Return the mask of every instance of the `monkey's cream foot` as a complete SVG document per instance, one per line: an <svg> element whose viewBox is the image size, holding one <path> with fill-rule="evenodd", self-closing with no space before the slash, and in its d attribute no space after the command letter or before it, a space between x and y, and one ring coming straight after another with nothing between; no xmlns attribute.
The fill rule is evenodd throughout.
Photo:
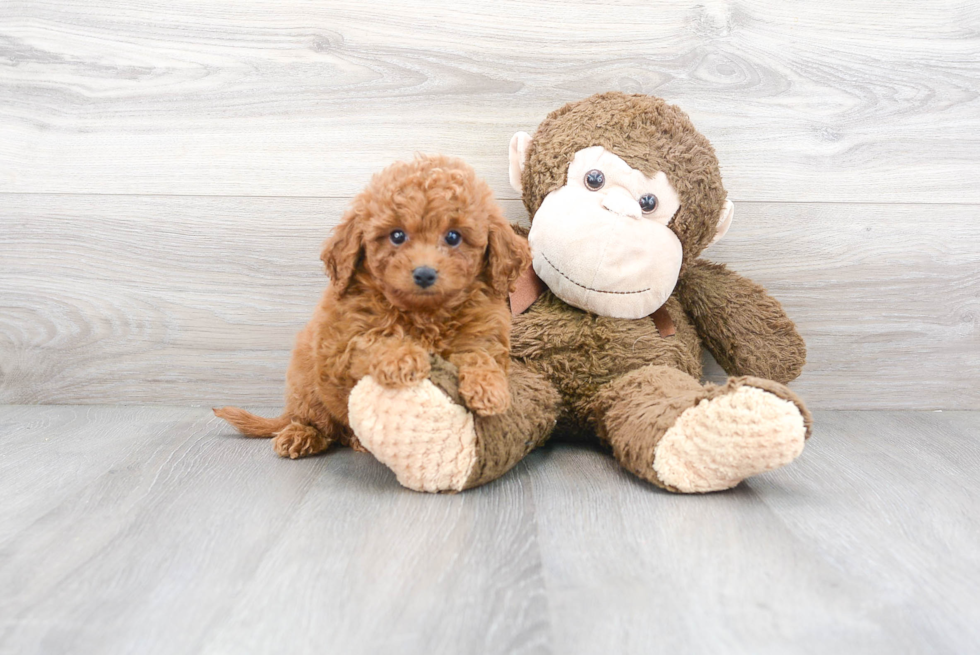
<svg viewBox="0 0 980 655"><path fill-rule="evenodd" d="M273 446L275 450L281 457L295 459L316 454L325 450L330 446L331 441L314 427L294 421L285 428L274 435Z"/></svg>
<svg viewBox="0 0 980 655"><path fill-rule="evenodd" d="M660 481L677 491L691 493L716 491L733 487L746 478L788 464L802 452L807 431L803 415L795 403L753 386L739 386L729 393L704 400L684 411L666 432L656 446L653 466Z"/></svg>
<svg viewBox="0 0 980 655"><path fill-rule="evenodd" d="M462 405L458 404L430 380L425 380L413 386L396 389L382 386L369 375L360 380L350 394L348 405L350 425L361 444L381 462L394 472L400 484L410 489L428 492L459 491L466 487L477 460L477 439L473 417Z"/></svg>
<svg viewBox="0 0 980 655"><path fill-rule="evenodd" d="M511 401L509 410L492 416L473 415L463 404L460 368L437 356L432 356L430 378L413 387L398 389L385 388L369 377L362 378L352 391L348 405L350 426L362 445L393 471L401 484L414 490L432 492L455 492L488 483L505 474L528 453L547 439L555 425L560 403L560 395L547 380L518 363L512 363L507 394Z"/></svg>

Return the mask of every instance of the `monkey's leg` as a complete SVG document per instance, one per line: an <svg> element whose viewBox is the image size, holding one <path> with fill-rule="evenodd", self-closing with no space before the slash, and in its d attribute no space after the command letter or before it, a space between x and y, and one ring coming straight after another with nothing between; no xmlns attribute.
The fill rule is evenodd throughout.
<svg viewBox="0 0 980 655"><path fill-rule="evenodd" d="M730 378L725 385L702 385L695 379L676 369L651 365L633 371L609 383L598 395L594 408L600 436L611 445L616 459L627 469L642 478L671 491L688 493L707 492L731 488L750 476L788 464L800 454L810 431L811 417L801 400L785 386L772 381L751 377Z"/></svg>
<svg viewBox="0 0 980 655"><path fill-rule="evenodd" d="M550 382L518 363L513 363L509 377L511 406L501 414L484 417L475 416L464 407L458 393L457 368L439 357L433 357L430 379L412 387L400 389L383 388L369 377L363 378L351 393L349 403L349 422L360 444L392 470L402 485L413 490L431 492L455 492L481 485L500 477L549 437L554 426L560 397Z"/></svg>

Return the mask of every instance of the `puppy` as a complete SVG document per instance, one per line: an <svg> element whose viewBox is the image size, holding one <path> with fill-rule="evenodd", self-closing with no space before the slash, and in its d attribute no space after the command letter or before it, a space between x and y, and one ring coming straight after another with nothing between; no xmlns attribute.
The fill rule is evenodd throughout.
<svg viewBox="0 0 980 655"><path fill-rule="evenodd" d="M358 380L368 374L385 387L405 387L428 378L431 354L437 354L459 367L459 394L470 410L484 416L502 412L509 406L510 314L506 299L514 282L531 261L527 242L517 237L493 199L491 190L462 160L441 156L419 156L413 161L396 163L374 176L365 190L356 196L320 255L331 280L310 322L298 336L287 375L286 408L280 418L266 419L232 406L213 410L247 436L272 437L277 454L295 459L321 452L336 442L362 450L348 424L348 396Z"/></svg>

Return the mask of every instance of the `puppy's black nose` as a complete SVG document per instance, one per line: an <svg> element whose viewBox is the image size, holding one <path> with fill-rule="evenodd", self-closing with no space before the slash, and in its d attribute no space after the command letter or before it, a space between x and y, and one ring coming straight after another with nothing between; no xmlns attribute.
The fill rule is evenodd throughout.
<svg viewBox="0 0 980 655"><path fill-rule="evenodd" d="M436 282L437 276L437 271L430 267L426 266L420 266L413 270L413 277L415 284L424 289L430 287Z"/></svg>

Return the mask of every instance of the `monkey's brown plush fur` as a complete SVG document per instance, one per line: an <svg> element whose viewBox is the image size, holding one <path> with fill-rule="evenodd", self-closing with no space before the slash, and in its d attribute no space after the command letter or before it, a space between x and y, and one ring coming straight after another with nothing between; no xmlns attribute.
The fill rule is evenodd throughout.
<svg viewBox="0 0 980 655"><path fill-rule="evenodd" d="M430 377L430 353L435 353L458 367L458 397L480 417L502 412L511 404L507 376L510 366L510 314L505 297L518 274L530 262L528 248L506 222L487 185L461 160L434 155L394 164L377 175L355 199L321 255L332 280L308 325L298 336L287 376L286 409L278 419L263 419L235 407L214 410L248 436L275 436L274 447L281 456L294 458L318 453L337 441L360 448L348 425L348 395L358 380L368 375L385 388L403 388ZM422 265L437 271L435 283L422 288L412 276ZM391 237L396 230L406 235L403 243L395 243ZM462 240L451 245L446 237L453 230Z"/></svg>
<svg viewBox="0 0 980 655"><path fill-rule="evenodd" d="M673 336L662 336L651 318L629 319L601 316L572 307L548 290L513 322L511 387L516 401L508 411L490 418L474 417L475 445L461 453L471 460L463 485L451 487L413 486L425 490L460 490L497 478L553 434L598 435L624 467L644 479L672 491L699 492L730 488L748 476L783 465L799 455L811 429L811 416L801 400L783 384L798 376L805 362L806 346L780 305L759 286L722 266L696 259L719 231L719 216L727 202L714 150L680 109L652 96L606 93L572 103L550 114L541 124L528 147L520 177L524 203L532 219L548 194L565 186L570 161L580 150L600 145L648 177L663 171L680 198L680 207L668 225L683 247L681 274L665 308L677 330ZM731 377L724 385L700 384L702 346L707 346ZM374 418L386 412L371 395L356 389L358 413ZM437 361L433 382L452 394L453 366ZM377 438L367 429L361 440ZM428 430L423 418L415 431ZM431 470L447 465L430 461ZM398 447L413 448L410 438Z"/></svg>
<svg viewBox="0 0 980 655"><path fill-rule="evenodd" d="M714 150L680 109L651 96L607 93L569 104L547 116L530 145L523 174L524 202L532 217L546 195L564 184L569 161L577 150L600 144L648 176L664 170L680 196L681 207L670 226L683 245L684 263L678 284L666 307L677 330L673 337L662 338L651 321L605 318L571 307L547 291L525 314L514 319L513 357L548 378L560 391L563 402L557 418L561 431L596 433L611 445L621 464L646 479L665 487L652 465L657 443L683 411L706 399L746 386L759 388L794 403L800 409L809 436L811 418L802 401L782 384L798 377L805 362L806 346L778 302L761 287L719 265L695 259L714 237L717 218L726 196ZM721 387L699 384L703 343L734 378Z"/></svg>

